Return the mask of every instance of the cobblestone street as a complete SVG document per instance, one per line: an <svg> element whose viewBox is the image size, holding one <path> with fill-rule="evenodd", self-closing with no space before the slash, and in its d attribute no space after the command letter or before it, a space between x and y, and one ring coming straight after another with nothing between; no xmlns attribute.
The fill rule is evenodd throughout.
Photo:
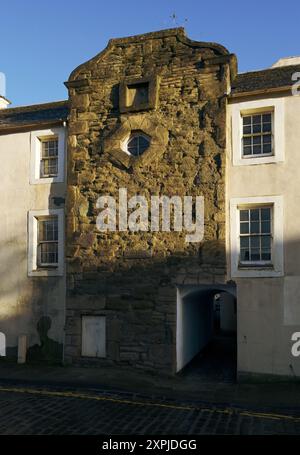
<svg viewBox="0 0 300 455"><path fill-rule="evenodd" d="M278 413L255 410L238 409L223 407L168 401L150 400L140 396L126 393L117 395L93 390L70 390L55 388L38 388L2 385L0 389L0 434L4 435L79 434L83 435L142 434L157 435L169 434L178 435L183 434L198 435L205 434L253 434L257 435L268 434L300 434L300 416L295 412L282 412Z"/></svg>

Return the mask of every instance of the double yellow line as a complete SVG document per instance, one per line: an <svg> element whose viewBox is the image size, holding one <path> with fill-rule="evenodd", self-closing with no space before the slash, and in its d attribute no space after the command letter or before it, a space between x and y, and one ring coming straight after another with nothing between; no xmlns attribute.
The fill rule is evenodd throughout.
<svg viewBox="0 0 300 455"><path fill-rule="evenodd" d="M147 407L153 407L191 411L202 411L210 413L218 413L230 415L237 414L241 416L251 417L263 419L280 420L295 422L300 422L300 417L283 414L266 413L235 409L231 408L220 409L216 408L210 408L195 406L181 405L177 405L169 403L161 403L149 401L140 401L127 399L115 398L103 395L98 395L68 391L55 391L43 389L8 387L0 387L0 392L29 394L53 397L65 397L114 403Z"/></svg>

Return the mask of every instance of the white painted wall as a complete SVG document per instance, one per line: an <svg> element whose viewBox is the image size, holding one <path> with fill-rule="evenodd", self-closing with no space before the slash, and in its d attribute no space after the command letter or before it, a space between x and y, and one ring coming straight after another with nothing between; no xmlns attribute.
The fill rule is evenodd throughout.
<svg viewBox="0 0 300 455"><path fill-rule="evenodd" d="M219 302L220 304L220 329L225 332L236 332L237 326L237 321L235 309L235 299L231 294L227 293L221 293Z"/></svg>
<svg viewBox="0 0 300 455"><path fill-rule="evenodd" d="M19 334L26 334L28 338L28 346L39 343L39 338L36 328L37 322L41 316L50 316L52 323L48 336L56 341L62 343L64 338L65 276L53 277L29 277L27 267L28 237L28 211L33 210L45 210L53 203L52 196L65 197L65 183L34 185L30 184L30 167L31 135L29 131L15 134L0 135L0 208L1 212L0 231L0 331L6 335L6 341L7 351L17 348Z"/></svg>
<svg viewBox="0 0 300 455"><path fill-rule="evenodd" d="M177 358L177 363L176 372L180 371L188 363L194 358L196 354L202 350L208 343L211 339L213 334L213 304L212 297L200 297L196 298L186 297L182 299L178 289L177 300L177 346L176 350Z"/></svg>
<svg viewBox="0 0 300 455"><path fill-rule="evenodd" d="M285 96L284 101L284 124L282 130L284 134L284 160L267 164L245 165L233 165L233 151L231 145L231 117L234 105L229 105L228 112L228 149L227 172L227 227L228 279L233 279L237 285L238 341L238 372L243 373L253 373L292 376L300 376L300 358L291 356L291 335L300 330L300 259L300 229L299 225L300 215L300 130L299 126L300 112L300 96ZM230 198L238 198L261 197L282 196L283 204L283 270L283 277L236 277L231 274L230 266L231 252L230 225L233 221L229 215ZM271 101L264 101L264 105L269 105ZM235 100L235 111L238 104Z"/></svg>

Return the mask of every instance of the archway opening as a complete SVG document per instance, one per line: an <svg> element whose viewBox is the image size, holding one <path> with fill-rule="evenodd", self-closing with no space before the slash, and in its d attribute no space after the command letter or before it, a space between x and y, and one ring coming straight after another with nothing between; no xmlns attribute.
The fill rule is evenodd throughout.
<svg viewBox="0 0 300 455"><path fill-rule="evenodd" d="M237 354L237 310L235 290L235 286L223 285L215 287L201 286L189 289L180 289L178 293L177 312L177 340L176 349L177 371L186 376L193 377L203 381L212 382L235 382L236 378Z"/></svg>

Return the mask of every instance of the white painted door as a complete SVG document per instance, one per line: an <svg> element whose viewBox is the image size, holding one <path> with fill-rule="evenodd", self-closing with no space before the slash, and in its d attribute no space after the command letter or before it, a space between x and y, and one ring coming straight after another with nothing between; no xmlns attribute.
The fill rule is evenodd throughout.
<svg viewBox="0 0 300 455"><path fill-rule="evenodd" d="M95 357L106 357L106 320L105 316L82 316L82 356Z"/></svg>

